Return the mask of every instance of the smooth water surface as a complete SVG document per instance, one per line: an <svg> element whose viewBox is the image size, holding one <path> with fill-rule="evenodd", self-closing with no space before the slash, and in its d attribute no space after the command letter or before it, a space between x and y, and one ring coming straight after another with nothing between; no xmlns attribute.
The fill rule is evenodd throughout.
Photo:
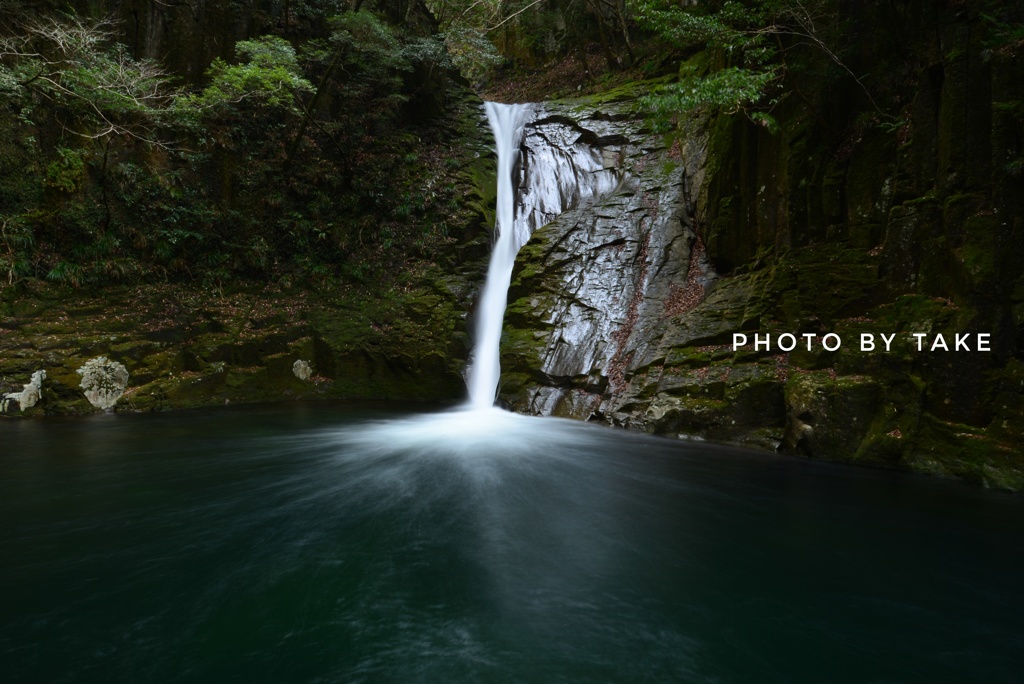
<svg viewBox="0 0 1024 684"><path fill-rule="evenodd" d="M1024 500L940 481L647 437L580 424L487 412L397 417L329 405L284 405L143 416L109 415L0 424L0 681L9 682L1016 682L1024 670Z"/></svg>

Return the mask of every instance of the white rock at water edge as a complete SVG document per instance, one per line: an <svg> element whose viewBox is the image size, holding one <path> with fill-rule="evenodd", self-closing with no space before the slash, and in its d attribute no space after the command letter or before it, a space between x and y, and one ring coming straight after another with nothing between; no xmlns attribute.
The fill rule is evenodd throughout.
<svg viewBox="0 0 1024 684"><path fill-rule="evenodd" d="M107 410L114 406L123 394L128 382L129 374L124 365L101 356L88 361L80 368L76 372L83 377L80 386L83 390L87 399L93 406L102 410Z"/></svg>
<svg viewBox="0 0 1024 684"><path fill-rule="evenodd" d="M296 377L301 380L308 380L312 374L312 369L308 362L301 360L297 360L293 365L292 371Z"/></svg>
<svg viewBox="0 0 1024 684"><path fill-rule="evenodd" d="M23 385L23 390L20 392L13 392L5 394L2 401L0 401L0 413L5 412L11 400L17 401L21 411L34 406L41 398L41 389L42 381L46 378L46 374L45 370L38 370L32 374L30 383Z"/></svg>

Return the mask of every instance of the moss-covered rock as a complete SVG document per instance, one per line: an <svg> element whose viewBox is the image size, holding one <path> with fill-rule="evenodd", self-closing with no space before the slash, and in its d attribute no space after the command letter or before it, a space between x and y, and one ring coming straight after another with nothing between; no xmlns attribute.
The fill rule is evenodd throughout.
<svg viewBox="0 0 1024 684"><path fill-rule="evenodd" d="M881 393L878 383L864 376L844 376L840 378L826 372L809 372L794 375L786 384L787 425L784 442L786 449L796 453L809 456L825 457L835 460L851 460L874 419Z"/></svg>
<svg viewBox="0 0 1024 684"><path fill-rule="evenodd" d="M128 386L115 411L161 410L239 402L322 397L458 401L465 393L461 373L467 354L454 342L459 310L466 306L470 288L461 288L462 300L450 288L436 287L428 274L416 285L380 296L346 286L311 292L292 292L256 284L223 297L191 287L167 285L105 290L94 295L37 284L23 284L18 315L7 316L0 341L0 391L10 391L27 369L42 366L47 372L43 399L35 412L49 414L83 413L93 411L81 389L77 370L90 359L101 355L124 366L129 375ZM314 374L307 381L297 378L292 368L299 359L309 364Z"/></svg>

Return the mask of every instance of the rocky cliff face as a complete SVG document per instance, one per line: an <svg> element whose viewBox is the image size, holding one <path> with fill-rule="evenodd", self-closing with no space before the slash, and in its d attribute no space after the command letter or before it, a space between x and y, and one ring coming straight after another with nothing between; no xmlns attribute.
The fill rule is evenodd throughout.
<svg viewBox="0 0 1024 684"><path fill-rule="evenodd" d="M613 160L618 185L541 227L521 253L519 271L510 294L502 396L519 411L592 419L672 436L705 438L777 449L806 456L928 472L1011 489L1024 488L1024 462L1018 446L1024 435L1024 242L1023 186L1019 171L1024 133L1021 62L990 48L983 17L959 6L891 16L876 6L854 17L856 28L877 31L876 52L852 57L854 72L870 59L889 70L892 82L878 86L895 112L888 119L865 109L860 85L830 82L825 75L796 77L803 96L786 99L776 111L782 130L774 135L739 116L721 116L673 140L650 134L629 93L549 106L549 120L559 120L597 157ZM771 335L771 346L754 347L755 335ZM732 349L735 333L747 334L748 344ZM861 348L861 335L872 335L876 349ZM979 349L978 334L988 334L990 352ZM926 56L923 62L906 60L910 53ZM880 335L892 336L886 351Z"/></svg>
<svg viewBox="0 0 1024 684"><path fill-rule="evenodd" d="M537 231L520 254L521 267L510 293L503 396L517 411L604 421L674 436L700 436L773 448L782 442L784 422L783 391L775 363L734 363L722 344L732 333L755 325L764 305L744 279L720 279L708 263L698 231L696 193L707 184L708 129L695 124L689 135L668 144L663 136L651 133L627 92L617 97L548 105L535 127L558 125L563 129L562 138L590 151L592 158L606 158L616 174L617 184L579 204L563 202L569 209ZM523 149L528 166L531 158L546 156L543 145L554 136L528 136ZM729 368L712 371L708 362L716 354L730 358Z"/></svg>
<svg viewBox="0 0 1024 684"><path fill-rule="evenodd" d="M588 179L581 193L552 185L550 192L561 198L545 204L565 211L538 229L520 255L522 265L510 293L509 327L529 329L527 336L510 333L510 344L503 360L505 392L514 407L531 412L585 418L617 412L628 377L657 358L669 315L694 307L713 278L701 255L692 217L695 209L689 192L703 181L706 135L697 133L683 146L668 148L662 136L652 134L632 109L633 99L627 93L614 97L574 103L548 103L528 130L523 146L526 169L552 159L582 158L590 162L575 175Z"/></svg>

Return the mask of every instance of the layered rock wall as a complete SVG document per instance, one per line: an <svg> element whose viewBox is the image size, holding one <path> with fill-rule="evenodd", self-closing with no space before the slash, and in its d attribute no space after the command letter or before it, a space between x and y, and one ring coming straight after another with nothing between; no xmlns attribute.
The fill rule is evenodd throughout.
<svg viewBox="0 0 1024 684"><path fill-rule="evenodd" d="M793 51L788 95L773 112L781 127L775 134L737 114L695 124L676 139L651 134L628 94L560 105L576 128L621 137L621 184L597 201L561 216L539 230L524 250L510 297L503 396L520 411L599 420L656 433L753 445L813 457L934 473L1012 489L1024 488L1024 267L1024 72L1012 49L995 47L991 20L966 4L866 4L844 8L843 26L866 37L858 50L844 56L849 72L815 54ZM796 349L731 347L735 333L799 336ZM990 335L989 351L954 349L956 335ZM860 351L863 335L894 335L891 350ZM831 352L820 343L826 334L836 334L844 344ZM876 73L875 79L858 84L849 73ZM924 334L928 345L918 352L914 334ZM950 351L931 345L942 334Z"/></svg>

